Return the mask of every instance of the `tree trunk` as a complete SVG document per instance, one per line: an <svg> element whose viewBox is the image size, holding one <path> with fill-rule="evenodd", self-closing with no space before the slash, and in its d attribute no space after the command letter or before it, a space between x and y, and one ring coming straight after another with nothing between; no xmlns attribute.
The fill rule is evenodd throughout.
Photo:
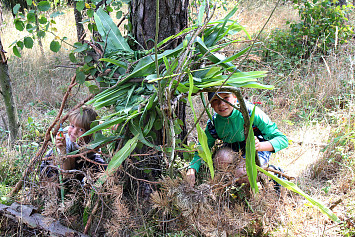
<svg viewBox="0 0 355 237"><path fill-rule="evenodd" d="M20 8L19 11L23 13L26 11L24 10L28 8L28 6L26 0L6 0L1 2L3 3L5 8L11 11L12 14L15 18L15 15L13 13L13 8L16 4L20 4Z"/></svg>
<svg viewBox="0 0 355 237"><path fill-rule="evenodd" d="M8 71L7 59L2 45L1 38L0 39L0 53L1 57L0 66L0 77L1 93L3 96L7 113L9 126L10 136L12 143L16 139L19 127L15 105L13 97L11 83Z"/></svg>
<svg viewBox="0 0 355 237"><path fill-rule="evenodd" d="M76 7L77 3L75 0L74 5L74 13L76 28L77 32L77 36L78 42L83 42L83 41L85 37L84 28L82 23L82 15L80 11L78 11Z"/></svg>
<svg viewBox="0 0 355 237"><path fill-rule="evenodd" d="M134 50L149 49L154 47L156 31L156 0L131 0L130 5L130 22L132 26L132 34L138 44L132 47ZM158 42L170 36L178 33L187 27L188 19L188 0L159 0L159 27ZM181 121L185 124L185 108L186 104L180 101L179 104L174 112ZM155 141L157 145L166 145L167 140L165 135L165 140L164 142L163 130L156 131L157 137ZM181 41L181 39L177 39L164 46L164 49L171 49L176 47ZM183 132L178 136L182 140L186 134L186 126L183 126ZM166 124L165 130L168 136L169 125ZM161 163L161 159L158 157L157 164ZM150 163L154 163L153 160L149 160ZM170 142L176 141L174 139ZM159 175L155 176L159 178Z"/></svg>
<svg viewBox="0 0 355 237"><path fill-rule="evenodd" d="M150 49L154 47L156 14L156 0L131 0L130 9L131 7L130 16L130 20L132 24L132 34L140 45L146 49ZM188 0L160 0L159 5L159 14L160 18L159 29L160 29L159 34L158 41L160 41L183 30L187 26L188 20ZM177 46L179 42L176 40L169 45L169 48L173 48Z"/></svg>
<svg viewBox="0 0 355 237"><path fill-rule="evenodd" d="M131 0L130 7L130 19L132 26L132 33L134 37L139 44L135 49L142 49L140 48L150 49L154 47L154 42L156 31L156 0ZM159 31L158 42L170 36L178 33L187 27L188 19L188 0L159 0ZM186 104L179 100L176 113L178 117L185 124L186 120L185 111ZM182 41L178 39L171 42L165 47L167 49L175 48ZM181 140L186 136L187 132L186 126L183 126L182 131L179 137Z"/></svg>
<svg viewBox="0 0 355 237"><path fill-rule="evenodd" d="M39 47L40 47L41 56L44 57L45 57L45 55L42 42L41 37L37 37ZM35 17L36 23L36 31L38 32L40 28L38 19L38 15L36 13Z"/></svg>

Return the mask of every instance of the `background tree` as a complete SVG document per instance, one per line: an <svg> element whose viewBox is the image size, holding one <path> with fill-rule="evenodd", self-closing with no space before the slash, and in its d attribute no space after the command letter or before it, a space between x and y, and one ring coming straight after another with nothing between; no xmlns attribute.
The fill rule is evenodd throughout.
<svg viewBox="0 0 355 237"><path fill-rule="evenodd" d="M1 57L0 66L0 75L1 93L4 99L4 101L8 118L9 127L11 142L15 141L16 137L17 137L19 125L16 111L16 107L14 101L12 91L11 82L8 69L7 60L0 37L0 53Z"/></svg>

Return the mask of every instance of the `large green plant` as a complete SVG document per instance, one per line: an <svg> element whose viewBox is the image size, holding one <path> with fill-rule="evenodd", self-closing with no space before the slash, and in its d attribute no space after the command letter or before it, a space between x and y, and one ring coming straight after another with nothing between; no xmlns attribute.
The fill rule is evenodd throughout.
<svg viewBox="0 0 355 237"><path fill-rule="evenodd" d="M118 31L108 15L102 10L98 11L95 17L100 34L114 45L120 45L117 51L112 50L106 53L106 57L101 59L100 70L109 71L109 75L98 78L101 84L109 87L89 102L97 108L105 106L115 107L116 112L103 118L104 122L88 131L85 135L91 134L99 130L108 128L118 124L117 135L121 136L125 130L129 137L134 136L135 141L153 148L166 154L166 165L172 172L176 154L176 149L183 146L176 138L179 131L179 122L174 112L177 101L188 97L196 122L197 117L193 109L192 96L204 91L221 86L225 86L267 89L272 89L273 87L260 84L256 79L265 76L265 72L240 72L231 62L246 53L249 48L246 48L227 58L216 53L234 41L228 40L228 36L244 29L229 18L235 13L236 8L222 20L203 24L201 18L197 24L161 42L157 48L163 45L168 40L185 34L183 42L173 50L157 51L151 50L146 52L136 61L130 49L126 47L125 40L120 34L110 34ZM249 138L247 142L247 171L254 193L258 192L256 182L256 170L264 171L255 165L255 146L252 129L249 129ZM196 127L201 145L195 148L207 164L211 172L212 178L214 173L212 158L206 143L206 136L197 122ZM272 178L286 187L304 196L333 220L340 221L332 212L319 202L306 195L290 182L285 182L266 172ZM166 139L162 144L155 144L156 133L151 129L163 129ZM120 165L129 154L127 152L116 165ZM109 166L117 169L115 165L110 162ZM201 67L202 61L205 66Z"/></svg>
<svg viewBox="0 0 355 237"><path fill-rule="evenodd" d="M157 44L158 51L151 50L141 53L140 58L131 50L110 17L103 9L99 9L94 16L97 28L103 39L108 39L104 43L107 49L97 69L103 72L110 71L108 75L97 78L101 86L110 87L97 95L90 103L97 108L114 106L116 112L104 118L104 122L100 125L87 132L87 135L102 129L109 128L116 124L120 124L116 134L120 136L128 129L132 135L138 136L138 140L145 145L164 152L170 157L167 165L172 169L176 154L176 148L183 145L176 138L180 131L179 122L174 114L177 101L185 98L190 94L189 100L191 101L191 96L213 86L220 86L228 78L226 86L272 89L272 86L266 86L257 82L257 78L265 76L267 72L235 72L236 68L231 62L244 54L248 48L242 50L227 58L215 52L234 42L227 37L244 29L238 24L230 19L237 9L235 8L223 20L202 24L202 17L197 24ZM185 35L183 42L174 49L162 51L160 47L169 40ZM213 174L211 155L207 152L208 147L201 143L200 148L195 148L206 155L204 159L210 166L211 174ZM161 144L155 144L155 139L157 135L152 129L158 130L163 129L167 139ZM199 141L203 141L204 132L199 132ZM208 66L200 68L202 62ZM158 63L159 73L155 70Z"/></svg>
<svg viewBox="0 0 355 237"><path fill-rule="evenodd" d="M329 0L314 0L310 1L304 0L294 1L295 7L298 11L301 20L297 22L287 22L289 29L283 30L277 29L273 31L270 37L267 41L267 48L270 49L266 54L270 60L275 60L279 53L296 61L302 58L308 58L312 52L323 54L327 54L329 50L346 42L353 34L353 26L348 22L347 15L353 8L353 5L336 6L337 1Z"/></svg>

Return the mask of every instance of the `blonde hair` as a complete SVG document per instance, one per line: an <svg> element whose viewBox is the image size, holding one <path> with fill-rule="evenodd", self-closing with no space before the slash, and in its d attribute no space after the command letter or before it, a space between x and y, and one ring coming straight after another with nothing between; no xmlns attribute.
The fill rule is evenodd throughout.
<svg viewBox="0 0 355 237"><path fill-rule="evenodd" d="M87 131L91 129L90 128L91 123L97 119L98 115L93 109L89 107L83 106L83 107L76 110L75 110L69 114L69 122L74 124L75 125L83 128Z"/></svg>

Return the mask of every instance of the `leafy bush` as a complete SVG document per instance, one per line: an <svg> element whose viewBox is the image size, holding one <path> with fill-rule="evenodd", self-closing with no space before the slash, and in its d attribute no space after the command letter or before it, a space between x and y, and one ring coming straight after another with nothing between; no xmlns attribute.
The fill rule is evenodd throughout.
<svg viewBox="0 0 355 237"><path fill-rule="evenodd" d="M266 44L267 48L275 52L266 52L266 58L272 59L278 52L291 59L307 59L311 54L313 52L325 55L338 44L346 43L353 33L353 27L347 23L348 21L346 14L354 7L350 5L337 6L335 0L314 0L310 2L306 0L300 0L296 2L295 8L298 9L301 21L299 22L287 22L290 28L286 30L275 29L272 33Z"/></svg>

